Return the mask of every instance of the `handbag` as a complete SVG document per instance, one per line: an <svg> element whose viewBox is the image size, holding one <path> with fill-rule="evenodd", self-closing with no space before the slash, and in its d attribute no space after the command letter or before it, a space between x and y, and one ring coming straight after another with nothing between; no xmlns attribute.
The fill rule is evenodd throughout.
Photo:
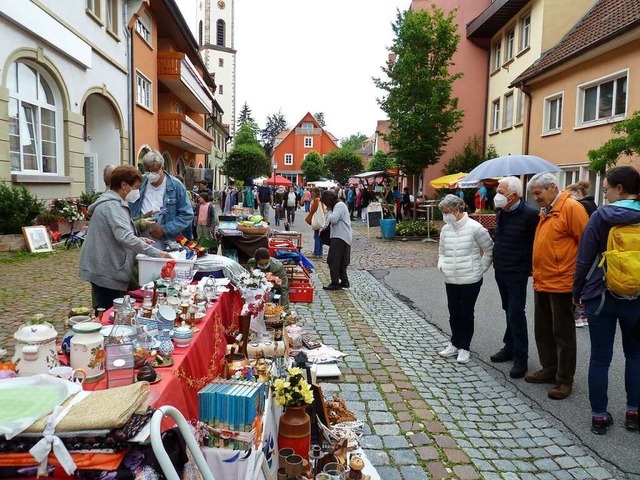
<svg viewBox="0 0 640 480"><path fill-rule="evenodd" d="M317 230L323 227L325 222L325 217L323 209L321 204L319 204L318 207L314 213L311 220L311 226L312 230Z"/></svg>
<svg viewBox="0 0 640 480"><path fill-rule="evenodd" d="M330 225L321 231L320 236L321 243L324 245L330 246L331 242L331 229Z"/></svg>

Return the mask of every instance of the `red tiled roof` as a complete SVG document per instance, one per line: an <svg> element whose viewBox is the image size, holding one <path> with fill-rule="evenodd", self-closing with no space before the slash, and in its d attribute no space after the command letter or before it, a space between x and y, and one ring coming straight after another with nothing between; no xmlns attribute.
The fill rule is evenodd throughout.
<svg viewBox="0 0 640 480"><path fill-rule="evenodd" d="M579 56L631 30L640 26L640 0L599 0L558 44L543 54L538 60L515 79L511 84L514 86L538 76L552 69L569 60Z"/></svg>

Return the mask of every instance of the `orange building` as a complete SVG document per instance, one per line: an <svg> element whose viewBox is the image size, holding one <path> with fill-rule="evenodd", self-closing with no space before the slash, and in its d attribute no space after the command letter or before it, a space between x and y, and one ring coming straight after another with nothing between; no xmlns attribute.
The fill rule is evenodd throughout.
<svg viewBox="0 0 640 480"><path fill-rule="evenodd" d="M336 137L323 129L311 114L307 113L292 130L282 132L276 137L274 151L272 158L272 167L277 164L276 173L288 179L297 185L302 185L304 181L302 169L302 163L308 152L315 151L323 157L328 153L339 148Z"/></svg>
<svg viewBox="0 0 640 480"><path fill-rule="evenodd" d="M212 155L213 137L205 128L205 121L212 116L214 100L212 92L216 87L213 79L208 73L198 53L198 45L174 0L154 0L143 3L131 19L133 68L133 97L135 101L133 109L133 141L138 164L149 149L159 150L165 159L165 170L171 174L184 174L187 167L208 168L207 156Z"/></svg>

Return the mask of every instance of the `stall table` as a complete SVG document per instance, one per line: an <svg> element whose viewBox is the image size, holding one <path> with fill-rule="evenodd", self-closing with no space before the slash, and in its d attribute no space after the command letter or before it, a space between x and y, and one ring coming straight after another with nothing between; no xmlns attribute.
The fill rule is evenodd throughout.
<svg viewBox="0 0 640 480"><path fill-rule="evenodd" d="M258 248L264 248L268 249L269 245L268 233L257 235L244 234L238 231L220 231L222 248L223 253L229 250L236 250L238 255L237 261L244 265L254 256L255 252Z"/></svg>

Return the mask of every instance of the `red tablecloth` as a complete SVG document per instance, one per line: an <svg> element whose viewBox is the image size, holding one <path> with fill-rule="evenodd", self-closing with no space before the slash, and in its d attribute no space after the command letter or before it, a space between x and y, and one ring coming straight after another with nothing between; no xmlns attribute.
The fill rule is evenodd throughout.
<svg viewBox="0 0 640 480"><path fill-rule="evenodd" d="M238 319L242 306L242 299L239 292L234 290L222 294L213 307L208 309L203 320L195 325L201 330L195 334L189 346L185 348L176 347L173 354L174 366L155 370L162 375L161 381L151 387L151 406L156 408L165 405L173 405L188 419L198 419L198 403L197 392L220 374L227 344L225 334L230 334L238 329ZM98 382L84 385L84 390L107 389L107 380L104 378ZM109 312L105 312L104 323L108 323Z"/></svg>

